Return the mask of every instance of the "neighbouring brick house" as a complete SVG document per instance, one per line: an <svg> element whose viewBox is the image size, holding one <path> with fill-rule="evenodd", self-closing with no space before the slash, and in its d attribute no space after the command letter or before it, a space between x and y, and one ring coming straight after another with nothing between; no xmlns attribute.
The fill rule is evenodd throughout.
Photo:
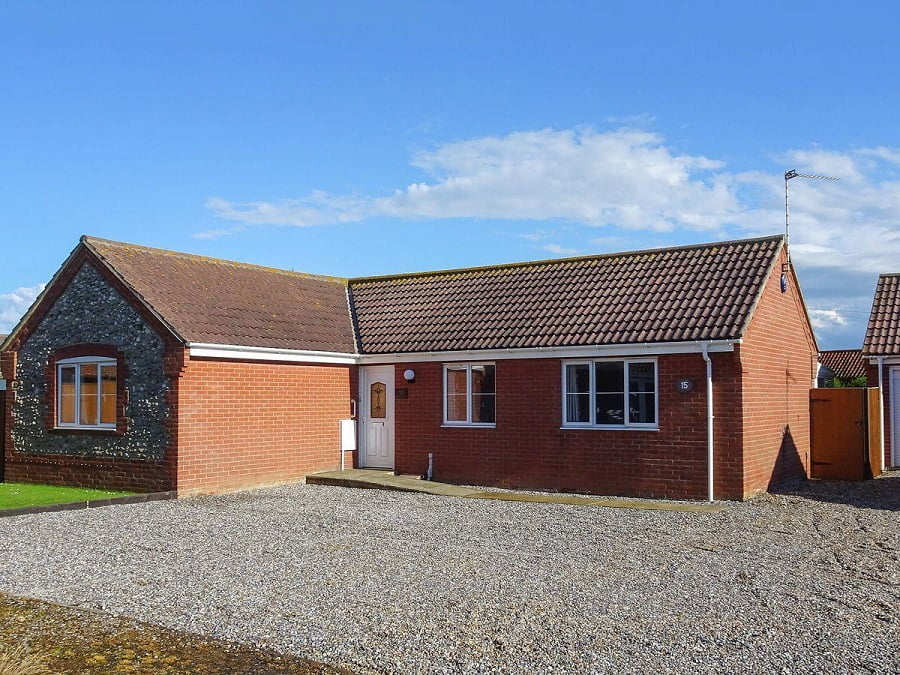
<svg viewBox="0 0 900 675"><path fill-rule="evenodd" d="M800 291L780 236L713 244L468 269L348 280L301 274L85 237L1 348L2 375L15 393L6 400L6 466L8 479L202 493L297 479L312 471L337 468L341 462L339 419L357 416L359 450L343 457L358 466L424 473L431 452L436 479L513 487L646 496L706 498L711 467L716 498L745 498L783 480L809 475L808 391L815 377L817 349Z"/></svg>
<svg viewBox="0 0 900 675"><path fill-rule="evenodd" d="M819 387L834 387L837 380L845 386L850 382L868 377L868 364L860 349L823 350L819 355L819 368L817 376L817 383Z"/></svg>
<svg viewBox="0 0 900 675"><path fill-rule="evenodd" d="M900 274L883 274L878 279L861 354L868 360L868 382L870 386L880 385L882 394L882 428L884 436L884 466L900 466L900 397L894 392L900 392Z"/></svg>

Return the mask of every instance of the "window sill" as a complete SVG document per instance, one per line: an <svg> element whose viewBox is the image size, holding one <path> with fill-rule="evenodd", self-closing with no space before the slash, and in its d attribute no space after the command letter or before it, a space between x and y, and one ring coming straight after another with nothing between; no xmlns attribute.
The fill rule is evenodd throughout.
<svg viewBox="0 0 900 675"><path fill-rule="evenodd" d="M562 425L559 430L573 431L571 430L602 431L626 431L633 432L638 431L653 432L657 432L661 429L657 426L640 426L628 425L614 426L610 425L606 426L598 426L596 425L588 426Z"/></svg>
<svg viewBox="0 0 900 675"><path fill-rule="evenodd" d="M99 427L77 426L70 427L66 426L61 427L57 426L49 430L53 433L70 433L83 434L88 433L115 434L117 431L117 427Z"/></svg>
<svg viewBox="0 0 900 675"><path fill-rule="evenodd" d="M496 424L491 424L455 423L448 423L446 422L441 425L442 428L464 428L487 429L491 429L496 428Z"/></svg>

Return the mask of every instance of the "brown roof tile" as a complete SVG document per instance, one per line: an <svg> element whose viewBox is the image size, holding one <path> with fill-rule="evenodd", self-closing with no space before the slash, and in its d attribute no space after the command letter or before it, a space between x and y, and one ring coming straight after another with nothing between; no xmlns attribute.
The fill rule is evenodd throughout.
<svg viewBox="0 0 900 675"><path fill-rule="evenodd" d="M862 353L868 355L883 355L900 354L900 274L883 274L879 278L876 288L863 346Z"/></svg>
<svg viewBox="0 0 900 675"><path fill-rule="evenodd" d="M832 350L824 351L819 354L819 363L832 372L834 376L843 380L856 378L865 376L867 373L867 363L859 349L843 349L841 350Z"/></svg>
<svg viewBox="0 0 900 675"><path fill-rule="evenodd" d="M349 353L356 351L347 302L345 280L298 273L115 242L84 236L81 242L102 259L155 311L186 341L191 342Z"/></svg>
<svg viewBox="0 0 900 675"><path fill-rule="evenodd" d="M704 245L468 269L350 280L351 302L361 353L378 353L667 342L741 338L784 239L778 236Z"/></svg>

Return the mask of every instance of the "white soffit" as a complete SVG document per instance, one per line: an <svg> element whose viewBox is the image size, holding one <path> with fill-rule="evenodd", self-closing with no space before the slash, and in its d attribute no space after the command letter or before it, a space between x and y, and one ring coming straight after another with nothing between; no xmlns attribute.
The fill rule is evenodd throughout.
<svg viewBox="0 0 900 675"><path fill-rule="evenodd" d="M632 357L695 353L702 353L701 342L680 342L676 343L652 343L604 346L552 347L488 350L467 350L459 351L361 355L331 352L296 350L201 343L188 343L190 357L228 360L245 360L347 365L385 363L444 362L545 358L573 359L577 358ZM708 352L732 352L740 340L708 341Z"/></svg>
<svg viewBox="0 0 900 675"><path fill-rule="evenodd" d="M358 360L356 355L336 352L328 352L284 349L200 343L188 343L189 355L193 358L209 358L227 360L243 360L293 362L324 364L355 365Z"/></svg>

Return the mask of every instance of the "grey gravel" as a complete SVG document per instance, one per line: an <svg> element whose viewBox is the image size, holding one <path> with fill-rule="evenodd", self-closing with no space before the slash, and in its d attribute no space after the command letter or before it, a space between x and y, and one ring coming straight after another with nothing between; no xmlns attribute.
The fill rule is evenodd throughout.
<svg viewBox="0 0 900 675"><path fill-rule="evenodd" d="M0 590L109 612L176 628L254 644L361 671L424 672L608 672L633 671L900 672L900 473L888 477L860 484L804 483L789 492L731 505L719 513L685 513L459 499L371 490L295 485L222 496L25 516L0 520Z"/></svg>

